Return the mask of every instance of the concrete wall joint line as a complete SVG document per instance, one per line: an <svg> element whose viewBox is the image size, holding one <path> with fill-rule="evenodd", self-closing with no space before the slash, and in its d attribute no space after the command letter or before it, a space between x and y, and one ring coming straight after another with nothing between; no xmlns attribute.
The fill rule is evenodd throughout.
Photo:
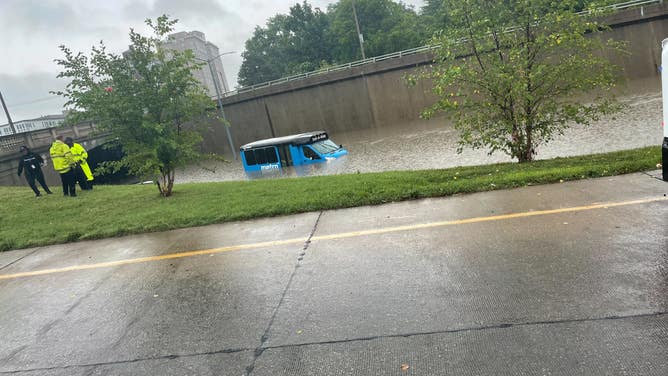
<svg viewBox="0 0 668 376"><path fill-rule="evenodd" d="M638 319L648 319L659 318L668 315L668 312L653 312L624 316L617 316L617 315L602 317L565 319L561 320L527 322L507 323L502 323L484 326L459 328L433 331L385 335L371 336L367 337L351 338L340 340L323 341L281 345L267 347L266 349L279 349L312 346L338 344L343 343L363 342L377 340L400 338L406 338L433 335L461 333L502 329L510 329L520 327L539 325L553 325L579 323L585 323L603 321Z"/></svg>
<svg viewBox="0 0 668 376"><path fill-rule="evenodd" d="M257 361L262 355L267 348L265 344L269 339L269 335L279 311L283 304L286 296L291 286L297 271L300 267L304 256L318 227L319 222L324 212L320 211L308 236L304 243L302 250L299 254L297 261L279 301L261 338L260 344L254 351L253 358L251 364L247 366L245 376L250 376L253 372Z"/></svg>

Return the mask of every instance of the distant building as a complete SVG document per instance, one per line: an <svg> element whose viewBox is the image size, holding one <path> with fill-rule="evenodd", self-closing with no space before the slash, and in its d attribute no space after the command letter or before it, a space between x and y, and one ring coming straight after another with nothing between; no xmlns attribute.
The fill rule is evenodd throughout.
<svg viewBox="0 0 668 376"><path fill-rule="evenodd" d="M23 133L43 129L51 128L59 126L64 122L66 115L62 114L63 115L48 115L33 119L17 121L13 122L15 128L17 133ZM0 136L5 136L12 135L13 133L9 124L0 125Z"/></svg>
<svg viewBox="0 0 668 376"><path fill-rule="evenodd" d="M225 75L221 59L218 55L220 54L218 47L206 40L204 33L197 31L191 32L181 32L169 35L168 40L164 43L168 48L179 51L192 50L195 57L205 61L211 61L215 77L218 82L219 88L222 94L230 90ZM210 68L205 64L200 71L194 72L194 76L201 82L208 91L209 95L213 97L217 96Z"/></svg>

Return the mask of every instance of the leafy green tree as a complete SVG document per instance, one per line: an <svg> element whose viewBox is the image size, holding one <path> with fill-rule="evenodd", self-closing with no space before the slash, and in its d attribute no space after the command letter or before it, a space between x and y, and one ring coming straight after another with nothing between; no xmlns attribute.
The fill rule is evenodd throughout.
<svg viewBox="0 0 668 376"><path fill-rule="evenodd" d="M239 74L239 83L244 86L265 82L291 75L316 70L326 66L360 59L361 55L353 16L351 0L342 0L328 8L327 13L311 6L307 1L294 5L286 15L280 14L269 19L265 27L256 27L252 37L246 42L242 65ZM364 37L367 56L376 56L422 45L426 40L426 29L421 25L415 12L403 4L388 0L356 0L356 8Z"/></svg>
<svg viewBox="0 0 668 376"><path fill-rule="evenodd" d="M605 6L622 3L625 1L623 0L577 0L574 6L573 5L574 10L578 12L583 11L590 9L600 8Z"/></svg>
<svg viewBox="0 0 668 376"><path fill-rule="evenodd" d="M110 162L109 167L115 171L125 166L133 175L155 178L160 194L165 197L171 196L176 168L195 161L200 157L198 150L201 139L198 124L202 124L205 117L213 113L213 103L192 73L200 68L202 64L195 62L192 51L178 52L164 48L162 42L177 21L161 15L156 21L145 20L153 31L153 36L144 36L131 29L130 34L131 44L129 50L122 55L107 52L103 42L93 48L89 56L80 52L75 54L65 46L60 46L65 58L55 60L64 70L57 76L71 80L64 91L56 93L67 98L66 106L71 107L73 119L93 119L100 130L110 132L111 136L122 145L125 155L119 162Z"/></svg>
<svg viewBox="0 0 668 376"><path fill-rule="evenodd" d="M448 17L447 0L426 0L424 5L420 10L419 20L426 30L427 34L431 36L447 28L449 23ZM571 8L575 11L582 11L594 7L600 7L621 2L621 0L578 0L574 6L570 5L566 5L566 8Z"/></svg>
<svg viewBox="0 0 668 376"><path fill-rule="evenodd" d="M447 8L445 6L445 0L426 0L425 5L421 8L419 17L422 25L425 27L426 31L430 36L437 32L446 28L449 25Z"/></svg>
<svg viewBox="0 0 668 376"><path fill-rule="evenodd" d="M598 34L606 28L596 20L597 11L586 17L574 14L579 1L565 0L556 3L551 0L492 1L484 0L445 0L450 27L432 43L440 43L433 70L425 75L433 80L433 91L439 100L422 114L427 117L443 111L452 116L455 126L460 132L460 153L463 147L485 148L491 153L501 151L523 163L533 160L540 145L548 142L572 123L585 124L617 109L607 92L614 85L618 69L604 57L607 52L613 54L624 50L621 44L603 40Z"/></svg>
<svg viewBox="0 0 668 376"><path fill-rule="evenodd" d="M296 4L292 7L287 15L277 15L269 19L265 28L256 27L252 37L246 41L245 50L242 55L243 60L239 75L239 83L245 86L272 80L289 75L301 73L318 69L321 65L331 63L330 45L326 35L329 21L325 13L305 1L301 4Z"/></svg>
<svg viewBox="0 0 668 376"><path fill-rule="evenodd" d="M286 34L284 31L285 15L278 15L271 18L268 22L266 28L256 27L252 37L245 42L245 50L242 54L242 64L238 76L239 85L246 86L269 81L282 77L288 71L287 64L287 52L284 46L288 45Z"/></svg>
<svg viewBox="0 0 668 376"><path fill-rule="evenodd" d="M367 57L377 56L420 46L424 43L427 35L425 28L421 25L415 12L404 4L388 0L355 0L355 5L360 27L360 31L363 35L365 52ZM362 55L360 50L352 6L352 0L342 0L329 6L328 13L330 20L329 37L333 46L333 60L343 63L361 59Z"/></svg>
<svg viewBox="0 0 668 376"><path fill-rule="evenodd" d="M291 58L290 73L295 74L318 69L321 65L326 64L331 61L331 46L326 34L329 27L329 20L326 14L317 8L314 10L306 0L303 4L297 4L290 8L290 15L286 20L288 34L292 36L290 47L288 50Z"/></svg>

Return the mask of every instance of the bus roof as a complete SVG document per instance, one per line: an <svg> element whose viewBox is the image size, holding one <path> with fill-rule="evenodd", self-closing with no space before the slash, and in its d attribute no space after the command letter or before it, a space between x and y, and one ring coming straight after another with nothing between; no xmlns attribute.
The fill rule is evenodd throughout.
<svg viewBox="0 0 668 376"><path fill-rule="evenodd" d="M286 144L300 145L312 143L318 141L327 139L329 135L324 131L313 131L315 132L310 132L280 137L261 140L246 144L240 147L240 151L262 147Z"/></svg>

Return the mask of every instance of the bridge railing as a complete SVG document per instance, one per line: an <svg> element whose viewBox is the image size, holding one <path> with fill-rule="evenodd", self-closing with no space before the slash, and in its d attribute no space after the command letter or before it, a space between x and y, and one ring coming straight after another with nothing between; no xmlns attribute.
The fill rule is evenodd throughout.
<svg viewBox="0 0 668 376"><path fill-rule="evenodd" d="M52 128L43 129L35 131L0 137L0 155L6 155L20 152L19 151L20 146L24 145L30 148L36 148L51 145L56 135L62 135L65 137L71 137L75 140L87 139L95 133L95 128L93 122L88 122L70 126L63 126Z"/></svg>
<svg viewBox="0 0 668 376"><path fill-rule="evenodd" d="M405 57L411 55L430 52L438 48L440 45L427 45L423 46L396 52L343 64L332 66L322 68L318 70L285 77L270 81L240 88L223 93L224 98L247 92L251 92L263 88L288 82L300 80L319 75L371 64L386 60ZM663 3L665 0L634 0L613 4L602 8L602 10L613 10L617 11L632 8ZM588 11L582 11L577 14L586 14Z"/></svg>

